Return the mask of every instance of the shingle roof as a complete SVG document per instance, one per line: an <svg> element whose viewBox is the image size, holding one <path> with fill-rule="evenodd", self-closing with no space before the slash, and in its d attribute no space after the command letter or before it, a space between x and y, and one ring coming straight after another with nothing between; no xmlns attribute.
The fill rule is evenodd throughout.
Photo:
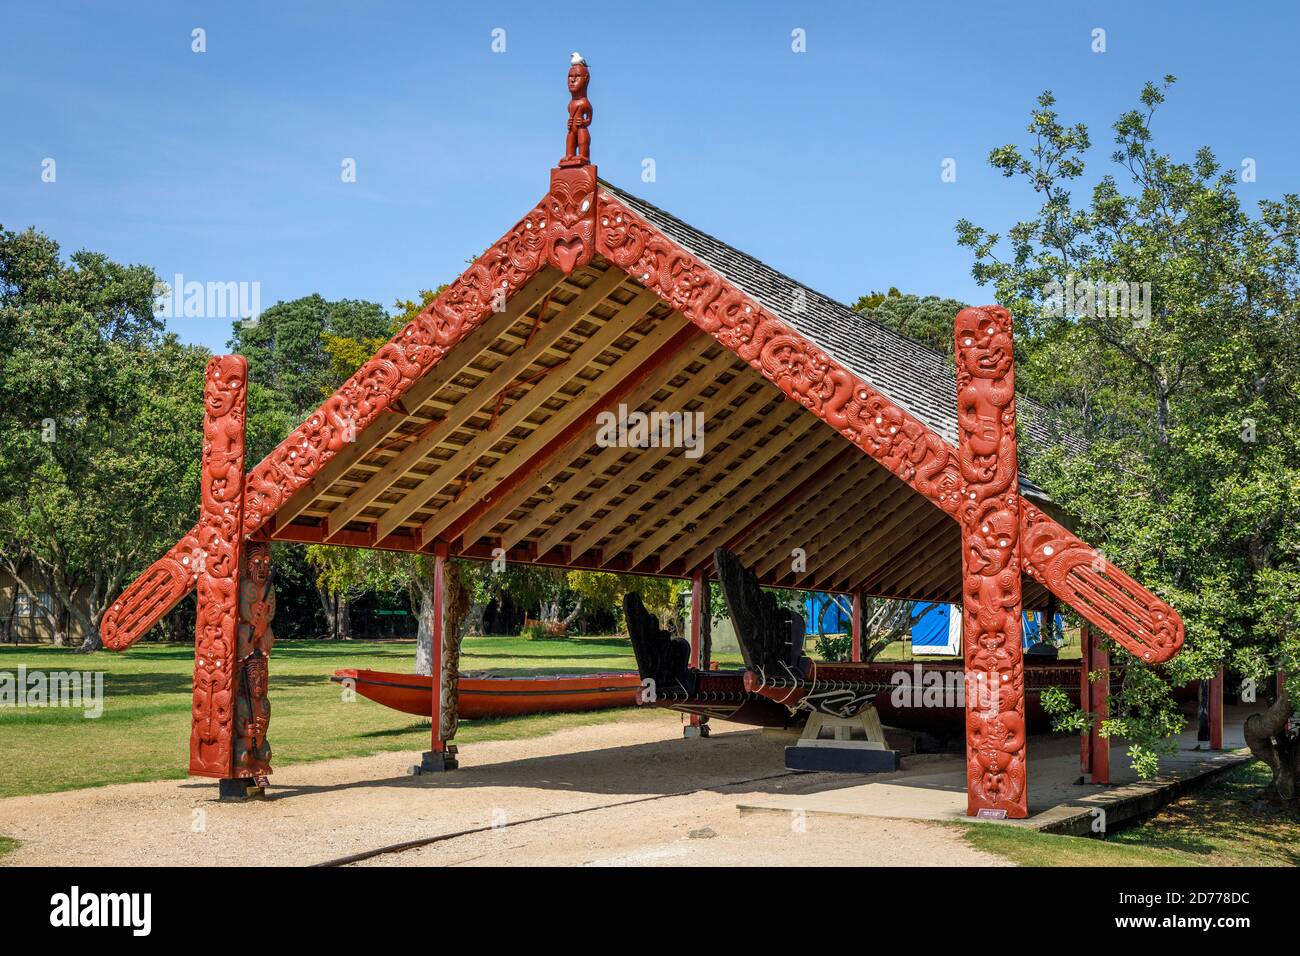
<svg viewBox="0 0 1300 956"><path fill-rule="evenodd" d="M955 373L950 359L926 345L882 325L843 304L800 283L751 256L694 227L646 201L602 180L600 184L675 242L685 248L862 379L929 426L953 445L957 445ZM1058 444L1064 439L1051 425L1051 415L1038 403L1019 395L1016 405L1030 438L1046 444Z"/></svg>

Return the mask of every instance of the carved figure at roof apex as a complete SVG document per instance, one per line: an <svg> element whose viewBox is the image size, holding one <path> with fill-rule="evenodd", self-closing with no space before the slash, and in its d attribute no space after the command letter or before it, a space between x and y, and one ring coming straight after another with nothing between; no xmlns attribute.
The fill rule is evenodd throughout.
<svg viewBox="0 0 1300 956"><path fill-rule="evenodd" d="M590 133L588 128L592 119L592 106L586 94L590 76L586 61L575 51L571 56L571 64L568 74L567 83L571 98L568 108L569 115L567 124L566 153L559 163L561 167L583 166L590 164Z"/></svg>

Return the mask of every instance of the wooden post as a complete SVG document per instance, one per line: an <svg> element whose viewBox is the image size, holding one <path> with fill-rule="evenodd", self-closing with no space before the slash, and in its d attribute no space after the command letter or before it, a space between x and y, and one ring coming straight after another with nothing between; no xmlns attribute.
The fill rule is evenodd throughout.
<svg viewBox="0 0 1300 956"><path fill-rule="evenodd" d="M1091 685L1089 679L1089 674L1092 669L1092 646L1088 625L1085 621L1080 627L1080 649L1079 706L1086 717L1090 717L1092 713ZM1091 728L1087 728L1080 734L1080 771L1083 783L1088 783L1091 774L1092 740Z"/></svg>
<svg viewBox="0 0 1300 956"><path fill-rule="evenodd" d="M703 610L703 590L708 586L702 571L696 571L691 578L690 643L689 666L693 669L698 669L700 665L701 633ZM682 730L685 737L708 736L707 722L696 714L689 714L689 724Z"/></svg>
<svg viewBox="0 0 1300 956"><path fill-rule="evenodd" d="M430 674L431 680L431 750L425 753L421 764L413 769L417 772L438 772L457 768L457 762L444 737L442 723L442 670L445 606L445 564L448 554L448 548L444 543L435 544L433 579L433 620L431 624Z"/></svg>
<svg viewBox="0 0 1300 956"><path fill-rule="evenodd" d="M1218 751L1223 749L1223 737L1224 701L1223 697L1225 673L1222 666L1209 683L1209 697L1210 749Z"/></svg>
<svg viewBox="0 0 1300 956"><path fill-rule="evenodd" d="M852 596L851 628L852 636L851 661L859 663L862 659L863 601L861 592L854 592Z"/></svg>
<svg viewBox="0 0 1300 956"><path fill-rule="evenodd" d="M1109 665L1109 652L1101 645L1101 634L1085 622L1081 632L1081 681L1080 696L1081 708L1093 717L1092 726L1083 740L1083 757L1081 764L1084 773L1089 775L1090 782L1097 784L1109 784L1109 740L1100 735L1101 723L1108 718L1108 704L1110 680ZM1088 671L1100 671L1102 676L1095 682L1089 682Z"/></svg>

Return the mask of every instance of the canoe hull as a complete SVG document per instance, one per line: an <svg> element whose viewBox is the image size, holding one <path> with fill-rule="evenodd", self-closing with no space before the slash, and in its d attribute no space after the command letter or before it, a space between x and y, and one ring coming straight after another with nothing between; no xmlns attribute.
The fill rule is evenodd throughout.
<svg viewBox="0 0 1300 956"><path fill-rule="evenodd" d="M589 711L635 705L641 678L633 673L544 677L460 677L459 682L459 715L462 719ZM334 682L351 682L357 694L389 708L420 717L429 717L431 709L432 679L428 676L343 668L335 672Z"/></svg>

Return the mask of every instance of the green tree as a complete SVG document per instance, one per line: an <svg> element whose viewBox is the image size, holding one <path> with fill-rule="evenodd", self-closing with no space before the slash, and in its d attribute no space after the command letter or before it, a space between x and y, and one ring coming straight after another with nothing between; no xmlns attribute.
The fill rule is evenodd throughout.
<svg viewBox="0 0 1300 956"><path fill-rule="evenodd" d="M379 303L347 299L330 302L317 293L277 303L251 319L234 321L228 348L246 357L249 363L249 410L247 426L248 459L251 466L265 457L389 337L393 321ZM280 605L306 611L309 599L318 602L328 637L343 640L351 636L350 604L355 594L346 588L334 593L319 585L306 595L301 590L314 576L306 565L302 547L277 543L273 552ZM331 342L355 342L365 353L342 363L330 349Z"/></svg>
<svg viewBox="0 0 1300 956"><path fill-rule="evenodd" d="M964 220L957 224L958 241L974 254L973 276L992 286L1016 317L1018 386L1056 411L1087 448L1081 455L1055 447L1027 458L1029 474L1079 518L1083 537L1101 544L1107 557L1151 583L1177 607L1187 624L1187 643L1181 655L1163 669L1146 668L1124 653L1125 685L1102 732L1134 740L1130 754L1143 774L1155 772L1157 755L1184 723L1170 699L1171 686L1212 676L1221 665L1266 687L1277 669L1293 675L1286 693L1247 727L1252 750L1274 768L1274 793L1294 804L1300 744L1286 725L1300 690L1300 531L1300 332L1297 325L1297 242L1300 237L1300 199L1293 193L1247 205L1233 171L1224 169L1206 147L1185 163L1155 149L1152 119L1175 79L1145 85L1138 106L1114 123L1114 171L1097 178L1086 201L1076 202L1071 190L1083 176L1091 141L1085 124L1063 125L1050 92L1041 95L1030 121L1031 146L999 146L988 157L995 168L1028 184L1042 203L1033 216L995 233Z"/></svg>
<svg viewBox="0 0 1300 956"><path fill-rule="evenodd" d="M33 230L17 233L0 230L0 564L32 594L20 571L32 571L54 602L48 616L61 643L72 620L85 632L84 650L100 647L98 625L109 600L193 523L198 486L205 351L179 344L153 313L156 276L148 266L123 266L98 253L79 251L64 261L54 240Z"/></svg>
<svg viewBox="0 0 1300 956"><path fill-rule="evenodd" d="M955 316L967 304L955 299L936 296L922 296L901 293L898 289L891 287L888 293L873 293L860 297L854 306L854 310L893 330L923 343L938 352L951 356L954 348L953 331Z"/></svg>

